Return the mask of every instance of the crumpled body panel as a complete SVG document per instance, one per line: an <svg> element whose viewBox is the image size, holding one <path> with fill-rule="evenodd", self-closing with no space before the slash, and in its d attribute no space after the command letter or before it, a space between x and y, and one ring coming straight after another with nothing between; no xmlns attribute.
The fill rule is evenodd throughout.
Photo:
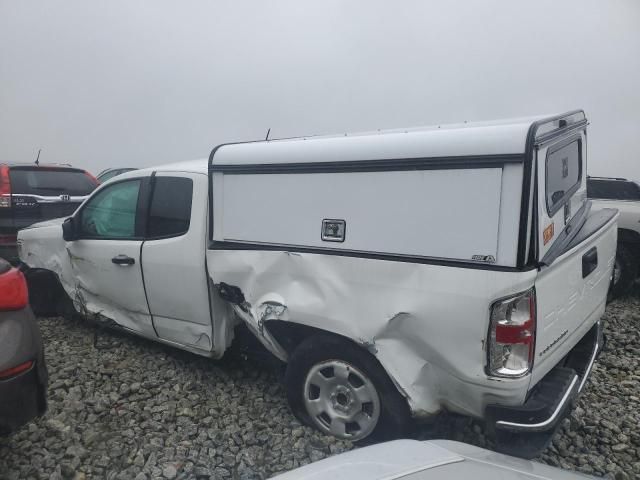
<svg viewBox="0 0 640 480"><path fill-rule="evenodd" d="M430 416L443 408L481 417L487 403L517 404L523 401L529 384L528 379L504 381L489 379L484 372L486 354L485 343L489 322L489 306L495 299L531 288L536 272L503 272L330 255L277 251L209 250L207 254L211 277L216 284L224 283L238 288L257 329L268 337L268 321L274 319L303 324L347 337L375 355L408 401L415 416Z"/></svg>
<svg viewBox="0 0 640 480"><path fill-rule="evenodd" d="M162 339L156 335L152 317L148 309L140 271L126 267L119 271L116 279L109 276L109 269L118 268L109 261L115 252L109 253L109 241L105 241L103 246L96 255L82 249L82 240L68 243L63 240L61 226L63 218L37 224L19 233L18 239L20 259L31 268L49 270L57 275L63 288L72 300L77 311L99 322L123 328L133 333L208 357L220 358L232 342L234 326L239 322L229 303L222 300L211 283L210 306L214 320L212 336L202 334L202 329L187 330L192 325L160 318L160 322L168 322L172 328L178 328L184 337L198 339L191 342ZM129 253L132 257L137 255L140 247L135 247ZM122 294L118 294L118 288L122 289ZM118 253L123 249L118 246Z"/></svg>

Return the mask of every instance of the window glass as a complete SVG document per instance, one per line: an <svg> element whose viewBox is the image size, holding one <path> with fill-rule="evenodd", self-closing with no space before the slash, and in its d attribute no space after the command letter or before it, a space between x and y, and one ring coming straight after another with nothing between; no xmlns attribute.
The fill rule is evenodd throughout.
<svg viewBox="0 0 640 480"><path fill-rule="evenodd" d="M97 178L99 182L104 183L108 180L118 175L120 171L116 170L112 170L98 176Z"/></svg>
<svg viewBox="0 0 640 480"><path fill-rule="evenodd" d="M65 194L75 196L82 196L87 195L93 191L97 186L97 182L83 171L57 168L40 167L32 168L14 167L10 169L10 178L12 189L15 194L28 194L44 196L57 196Z"/></svg>
<svg viewBox="0 0 640 480"><path fill-rule="evenodd" d="M81 235L93 237L120 238L131 238L135 237L136 212L140 187L140 180L133 180L114 184L104 189L88 201L81 213Z"/></svg>
<svg viewBox="0 0 640 480"><path fill-rule="evenodd" d="M152 238L157 237L176 236L188 232L190 222L193 184L191 179L174 177L156 177L149 213L148 228L147 236Z"/></svg>
<svg viewBox="0 0 640 480"><path fill-rule="evenodd" d="M588 198L602 199L625 200L640 200L640 187L635 183L630 181L597 179L588 179L587 184Z"/></svg>
<svg viewBox="0 0 640 480"><path fill-rule="evenodd" d="M546 193L547 205L550 215L554 214L578 188L580 183L581 171L580 142L577 140L556 150L550 150L547 156L546 169Z"/></svg>

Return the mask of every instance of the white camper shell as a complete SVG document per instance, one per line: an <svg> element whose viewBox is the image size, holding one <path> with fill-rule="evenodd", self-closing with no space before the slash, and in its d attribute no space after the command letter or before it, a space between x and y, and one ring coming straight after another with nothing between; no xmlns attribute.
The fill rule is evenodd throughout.
<svg viewBox="0 0 640 480"><path fill-rule="evenodd" d="M46 224L20 233L21 259L34 271L53 270L69 297L80 300L84 312L101 314L135 333L212 357L220 357L232 341L235 324L244 322L273 355L287 363L288 399L298 417L326 433L353 440L397 435L410 419L432 418L443 410L485 419L503 449L526 456L538 454L584 384L602 344L600 325L616 250L616 211L591 212L586 196L586 117L581 110L557 116L328 137L313 137L223 145L213 149L208 162L179 164L127 173L98 189L92 198L122 182L140 182L140 195L130 227L135 233L132 243L81 231L91 198L65 224L65 239L60 238L60 225ZM180 235L154 237L148 233L155 218L146 213L160 189L158 181L187 177L193 186L189 222ZM138 284L123 294L127 280Z"/></svg>

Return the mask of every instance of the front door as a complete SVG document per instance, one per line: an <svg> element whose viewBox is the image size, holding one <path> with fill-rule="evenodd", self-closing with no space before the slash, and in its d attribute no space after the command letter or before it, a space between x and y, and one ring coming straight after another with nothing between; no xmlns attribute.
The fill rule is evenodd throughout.
<svg viewBox="0 0 640 480"><path fill-rule="evenodd" d="M66 243L76 283L74 302L79 309L89 313L99 314L112 320L123 327L151 337L155 336L144 288L140 254L143 241L143 215L139 214L145 194L148 178L137 178L109 184L92 196L76 215L80 239Z"/></svg>

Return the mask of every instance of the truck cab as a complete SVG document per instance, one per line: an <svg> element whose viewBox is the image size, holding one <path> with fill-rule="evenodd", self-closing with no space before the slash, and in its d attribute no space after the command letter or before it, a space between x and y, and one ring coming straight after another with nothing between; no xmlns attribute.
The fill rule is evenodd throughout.
<svg viewBox="0 0 640 480"><path fill-rule="evenodd" d="M220 358L232 342L236 325L245 324L272 354L286 364L287 397L294 413L304 422L328 434L358 442L401 436L416 422L432 419L444 411L485 419L501 450L524 456L539 454L585 384L602 344L601 318L614 262L617 236L615 209L593 211L586 195L586 117L581 110L560 115L383 132L231 144L216 147L208 159L128 172L99 187L71 217L27 228L19 233L20 256L31 276L46 275L81 314L131 332L205 356Z"/></svg>

